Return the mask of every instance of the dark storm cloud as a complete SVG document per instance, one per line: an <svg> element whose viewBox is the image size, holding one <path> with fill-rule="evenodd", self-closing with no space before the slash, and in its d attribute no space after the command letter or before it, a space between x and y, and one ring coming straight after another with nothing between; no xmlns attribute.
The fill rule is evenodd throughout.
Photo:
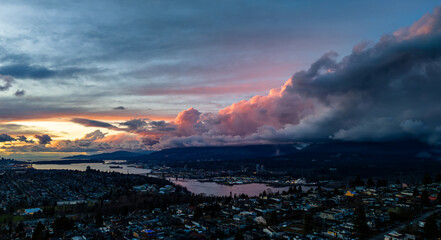
<svg viewBox="0 0 441 240"><path fill-rule="evenodd" d="M123 106L119 106L112 109L116 110L123 110L127 109Z"/></svg>
<svg viewBox="0 0 441 240"><path fill-rule="evenodd" d="M98 70L89 69L73 68L63 68L54 70L46 68L47 67L38 66L23 64L14 64L0 67L0 74L4 75L8 75L12 76L16 78L26 78L39 79L56 78L54 77L61 78L73 77L77 74L96 71Z"/></svg>
<svg viewBox="0 0 441 240"><path fill-rule="evenodd" d="M83 126L92 127L96 127L112 129L116 129L118 127L116 127L111 124L105 122L94 120L82 118L72 118L71 121L72 122L83 125Z"/></svg>
<svg viewBox="0 0 441 240"><path fill-rule="evenodd" d="M159 140L153 139L146 137L142 139L142 143L147 146L152 146L159 143Z"/></svg>
<svg viewBox="0 0 441 240"><path fill-rule="evenodd" d="M18 97L21 97L25 95L25 90L17 90L14 95Z"/></svg>
<svg viewBox="0 0 441 240"><path fill-rule="evenodd" d="M146 121L143 119L134 119L121 123L120 125L128 127L128 130L132 131L134 130L138 130L147 126L148 125Z"/></svg>
<svg viewBox="0 0 441 240"><path fill-rule="evenodd" d="M6 134L0 134L0 142L5 142L14 141L15 139L10 136Z"/></svg>
<svg viewBox="0 0 441 240"><path fill-rule="evenodd" d="M426 15L409 28L401 29L392 35L384 35L377 44L362 44L355 47L353 53L339 60L335 51L325 54L311 65L307 70L297 72L280 88L271 90L267 96L255 96L249 100L235 103L221 110L216 114L201 113L192 108L182 111L172 123L183 131L164 133L156 147L161 148L173 147L272 142L309 141L336 139L340 140L357 141L419 140L432 144L441 144L441 80L441 7L437 7L432 14Z"/></svg>
<svg viewBox="0 0 441 240"><path fill-rule="evenodd" d="M32 135L44 133L48 133L40 129L34 127L17 124L10 124L12 123L4 124L0 123L0 132L11 135Z"/></svg>
<svg viewBox="0 0 441 240"><path fill-rule="evenodd" d="M55 72L46 68L38 66L32 66L21 64L16 64L18 65L14 65L4 66L0 67L0 74L13 76L16 78L37 78L35 79L46 78L51 77L55 75Z"/></svg>
<svg viewBox="0 0 441 240"><path fill-rule="evenodd" d="M205 98L210 98L214 105L198 98L198 106L214 111L217 103L223 106L256 93L264 93L265 86L250 88L245 84L262 80L278 82L267 85L273 88L295 70L310 63L319 52L338 46L344 46L340 50L347 51L347 43L359 38L375 36L406 20L413 19L414 15L428 10L433 4L432 0L421 3L408 2L397 7L398 3L384 3L380 9L373 4L358 1L357 7L327 3L312 5L308 2L283 1L275 3L258 0L251 3L230 1L212 2L194 0L190 1L134 1L130 4L112 0L108 1L77 1L67 4L49 1L26 2L6 1L0 9L0 21L5 31L0 34L0 73L10 75L16 78L20 87L27 90L27 95L38 97L44 103L31 106L31 101L16 103L17 108L44 112L49 108L56 109L50 104L56 102L61 115L68 111L81 112L82 99L72 98L80 92L90 101L87 105L94 109L101 109L109 115L118 114L108 104L122 104L134 111L143 109L143 100L158 98L149 96L153 93L171 94L175 92L187 95L180 102L180 106L170 103L171 99L154 104L156 115L169 116L177 113L177 108L188 108L194 101L194 95L203 93ZM108 94L104 101L95 101L96 92ZM237 90L235 99L218 96ZM20 111L5 112L14 120ZM121 100L129 97L132 106ZM323 19L327 19L331 27L323 25ZM391 16L392 22L384 21L386 15ZM157 90L148 90L147 86L157 86ZM348 23L348 17L355 20ZM47 100L49 94L52 98Z"/></svg>
<svg viewBox="0 0 441 240"><path fill-rule="evenodd" d="M143 142L148 142L152 143L153 142L158 141L159 136L165 134L177 133L177 125L172 122L160 121L155 121L148 119L134 119L118 124L123 127L118 130L129 132L132 133L136 133L144 136ZM148 144L151 145L153 144Z"/></svg>
<svg viewBox="0 0 441 240"><path fill-rule="evenodd" d="M0 8L0 21L7 31L0 33L0 73L12 75L17 81L0 80L0 89L7 90L16 84L27 91L29 98L1 97L0 117L8 120L80 116L95 117L102 113L117 116L128 113L112 106L124 105L137 110L149 107L169 116L184 108L172 122L154 121L142 118L129 120L117 126L104 122L76 117L71 121L85 126L106 128L122 131L118 136L103 136L98 131L81 141L58 141L60 147L50 150L111 149L102 141L119 142L117 148L136 148L141 141L153 148L337 139L342 140L373 140L416 139L436 144L441 141L440 93L440 65L439 8L410 27L384 37L376 44L363 43L352 48L354 41L379 37L379 33L388 32L398 24L411 23L416 15L428 11L434 2L382 3L378 5L367 2L340 5L329 2L316 5L306 2L272 2L256 0L252 3L225 1L215 4L205 1L135 1L132 5L118 1L76 1L69 4L43 1L24 4L13 2ZM262 88L252 88L247 85L265 80L277 83L297 71L281 88L274 89L267 95L258 95ZM206 113L217 109L199 109L215 95L219 95L216 103L226 107L218 112ZM348 56L342 59L333 51L316 60L317 56L331 49ZM221 97L225 92L234 92L237 98ZM150 116L139 112L133 112L132 116ZM35 144L34 151L48 147ZM255 94L250 100L239 101ZM178 99L175 94L186 95Z"/></svg>
<svg viewBox="0 0 441 240"><path fill-rule="evenodd" d="M3 83L1 84L0 85L0 91L5 91L9 89L12 85L13 82L14 84L14 78L8 75L1 75L0 73L0 83Z"/></svg>
<svg viewBox="0 0 441 240"><path fill-rule="evenodd" d="M37 135L33 136L39 141L37 142L41 145L45 145L51 143L52 139L49 135L43 134L45 135Z"/></svg>
<svg viewBox="0 0 441 240"><path fill-rule="evenodd" d="M150 120L149 125L152 129L156 129L160 131L171 131L176 130L176 126L175 126L172 124L165 121L151 121Z"/></svg>
<svg viewBox="0 0 441 240"><path fill-rule="evenodd" d="M93 108L87 108L81 105L82 104L72 106L72 101L80 103L89 101L89 99L81 96L66 96L62 99L55 97L46 97L43 99L38 97L18 98L17 97L2 99L0 106L0 119L9 121L13 120L36 119L72 116L91 113L99 113L99 109ZM32 92L32 89L28 90ZM77 100L76 98L82 98Z"/></svg>
<svg viewBox="0 0 441 240"><path fill-rule="evenodd" d="M17 141L29 143L34 143L34 141L32 140L27 139L27 137L26 137L22 135L23 136L17 136L16 139Z"/></svg>

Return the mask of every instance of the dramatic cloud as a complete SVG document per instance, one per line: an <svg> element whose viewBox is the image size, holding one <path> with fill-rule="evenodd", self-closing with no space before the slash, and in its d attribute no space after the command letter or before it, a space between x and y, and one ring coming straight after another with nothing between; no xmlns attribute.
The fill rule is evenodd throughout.
<svg viewBox="0 0 441 240"><path fill-rule="evenodd" d="M364 3L357 3L357 8L337 7L332 3L324 3L308 12L309 4L269 4L265 1L241 5L232 4L228 1L218 6L202 3L191 5L177 3L172 6L165 3L154 4L146 3L125 7L114 1L81 2L70 6L69 11L52 4L18 5L12 3L0 9L0 19L4 28L11 30L1 34L0 63L0 92L13 88L26 89L27 98L18 98L11 94L1 94L0 119L7 124L0 124L0 131L17 141L17 146L1 146L16 151L76 152L109 151L119 149L160 149L174 147L306 141L362 141L417 140L441 145L441 7L436 8L411 25L381 37L378 32L386 32L426 11L434 2L407 3L397 8L395 4L386 3L380 8ZM51 118L66 119L77 116L70 121L89 127L112 129L111 133L95 131L75 140L50 140L56 134L18 126L11 122L26 119L34 120ZM379 38L378 42L366 41L352 47L357 40ZM130 119L121 123L107 122L102 119ZM28 137L34 135L38 142L33 143L19 135ZM332 21L323 26L324 17ZM281 86L265 93L261 90ZM294 72L293 76L283 84L281 80L289 77ZM44 14L49 6L52 14ZM349 23L347 13L354 21Z"/></svg>
<svg viewBox="0 0 441 240"><path fill-rule="evenodd" d="M392 35L384 35L376 45L363 43L354 47L353 53L339 60L336 52L329 52L312 64L308 70L296 72L281 88L273 89L265 96L256 96L246 101L241 101L225 108L216 113L201 113L195 109L191 108L179 113L175 120L168 123L175 129L171 131L159 131L162 135L154 147L160 148L178 146L232 144L264 142L281 142L315 140L384 141L402 139L415 139L434 144L441 143L441 57L441 7L437 7L432 14L428 14L411 26L399 30ZM149 144L155 141L150 138L145 141ZM144 127L144 134L150 130Z"/></svg>
<svg viewBox="0 0 441 240"><path fill-rule="evenodd" d="M46 134L50 133L46 130L40 128L29 126L18 124L14 124L10 123L6 124L1 124L0 122L0 132L11 135L41 135L42 133Z"/></svg>
<svg viewBox="0 0 441 240"><path fill-rule="evenodd" d="M119 125L124 126L126 126L127 127L129 131L136 131L141 129L147 126L148 125L146 121L143 119L135 119L131 120L124 122Z"/></svg>
<svg viewBox="0 0 441 240"><path fill-rule="evenodd" d="M61 140L55 141L50 145L46 147L47 151L56 152L93 152L109 150L116 146L111 147L110 143L104 142L99 142L106 137L106 134L98 130L93 131L87 134L83 137L79 139L73 140Z"/></svg>
<svg viewBox="0 0 441 240"><path fill-rule="evenodd" d="M231 0L224 1L214 4L198 0L181 1L135 1L131 4L124 4L115 0L76 1L69 5L56 1L28 1L24 2L7 0L1 2L0 13L1 30L0 35L0 74L12 76L17 82L11 86L26 90L26 98L17 98L12 94L0 94L0 118L15 120L82 117L114 119L145 118L172 118L181 110L192 106L202 112L214 112L220 108L278 86L292 73L307 66L320 54L331 48L346 55L350 52L352 44L360 39L375 39L382 33L398 27L440 3L435 0L395 2L382 2L381 8L367 1L358 1L353 4L335 4L331 2L323 2L312 7L308 1L298 3L287 1L276 3L260 0L238 4ZM0 88L10 88L11 83L0 80ZM124 106L127 110L122 111L118 106Z"/></svg>
<svg viewBox="0 0 441 240"><path fill-rule="evenodd" d="M413 37L425 35L430 34L436 34L440 33L441 27L441 7L435 7L433 13L428 13L426 14L416 22L412 26L403 28L395 32L394 36L404 39L408 39Z"/></svg>
<svg viewBox="0 0 441 240"><path fill-rule="evenodd" d="M45 145L51 143L52 140L50 136L45 134L46 135L37 135L33 136L39 141L37 142L41 145Z"/></svg>
<svg viewBox="0 0 441 240"><path fill-rule="evenodd" d="M74 77L76 75L81 73L92 72L96 72L99 70L95 69L69 68L65 68L53 70L47 68L42 66L38 66L19 63L21 64L15 64L3 66L0 67L0 74L13 76L15 78L21 78L42 79L51 78L55 77L60 78Z"/></svg>
<svg viewBox="0 0 441 240"><path fill-rule="evenodd" d="M5 142L14 141L15 139L10 136L6 134L0 134L0 142Z"/></svg>
<svg viewBox="0 0 441 240"><path fill-rule="evenodd" d="M0 82L4 82L2 83L4 84L0 85L0 91L5 91L9 89L12 85L13 82L14 84L14 78L8 75L1 75L0 73Z"/></svg>
<svg viewBox="0 0 441 240"><path fill-rule="evenodd" d="M94 130L96 131L87 134L82 138L85 140L93 141L97 140L102 139L104 138L106 134L103 133L99 130Z"/></svg>
<svg viewBox="0 0 441 240"><path fill-rule="evenodd" d="M105 122L94 120L87 119L83 118L74 118L70 120L75 123L80 124L87 127L96 127L112 129L116 129L118 127L116 127L111 124Z"/></svg>
<svg viewBox="0 0 441 240"><path fill-rule="evenodd" d="M83 138L72 140L53 140L47 135L37 135L33 136L40 142L35 143L31 140L29 140L24 136L19 136L14 140L22 142L26 144L4 146L0 148L10 152L80 152L95 152L104 151L127 150L135 150L135 148L141 149L145 148L142 144L142 139L137 135L138 142L134 143L134 139L132 136L125 141L123 137L116 143L105 140L106 134L98 130L86 134Z"/></svg>
<svg viewBox="0 0 441 240"><path fill-rule="evenodd" d="M17 90L14 95L18 97L24 96L25 94L25 90Z"/></svg>
<svg viewBox="0 0 441 240"><path fill-rule="evenodd" d="M34 143L34 141L32 140L30 140L26 137L22 135L23 136L18 136L16 137L16 141L28 143Z"/></svg>
<svg viewBox="0 0 441 240"><path fill-rule="evenodd" d="M177 130L176 134L179 136L184 135L184 136L191 135L197 133L197 129L200 122L199 121L201 113L197 110L193 108L189 108L189 109L183 111L179 113L172 123L176 125L177 126Z"/></svg>
<svg viewBox="0 0 441 240"><path fill-rule="evenodd" d="M4 74L13 76L16 78L46 78L54 75L54 72L46 68L42 67L25 65L23 64L16 64L18 65L14 65L4 66L0 67L0 74Z"/></svg>

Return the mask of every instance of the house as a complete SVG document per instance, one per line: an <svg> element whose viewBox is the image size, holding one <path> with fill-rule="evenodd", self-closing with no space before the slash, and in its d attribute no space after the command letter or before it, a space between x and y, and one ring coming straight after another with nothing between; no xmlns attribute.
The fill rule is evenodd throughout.
<svg viewBox="0 0 441 240"><path fill-rule="evenodd" d="M345 196L354 197L356 194L356 192L350 191L348 190L345 194Z"/></svg>
<svg viewBox="0 0 441 240"><path fill-rule="evenodd" d="M23 215L32 215L39 212L42 212L42 209L40 208L32 208L28 209L25 209Z"/></svg>
<svg viewBox="0 0 441 240"><path fill-rule="evenodd" d="M406 235L399 233L395 231L393 231L385 235L384 236L384 240L408 240L408 237L407 239Z"/></svg>

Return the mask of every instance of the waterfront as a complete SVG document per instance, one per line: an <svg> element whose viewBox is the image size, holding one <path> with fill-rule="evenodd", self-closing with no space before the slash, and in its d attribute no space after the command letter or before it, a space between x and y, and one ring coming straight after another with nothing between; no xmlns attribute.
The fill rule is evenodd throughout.
<svg viewBox="0 0 441 240"><path fill-rule="evenodd" d="M232 196L237 195L244 194L250 196L257 196L264 191L268 193L272 192L273 193L287 191L290 187L272 187L265 184L259 183L242 184L234 185L226 185L220 184L213 182L200 182L195 179L190 179L180 180L168 179L176 184L187 188L187 190L193 193L198 194L202 194L218 196L229 196L231 191ZM301 186L303 191L307 191L313 187L305 186Z"/></svg>
<svg viewBox="0 0 441 240"><path fill-rule="evenodd" d="M151 173L151 169L147 169L139 168L132 167L125 164L115 164L93 163L76 163L74 164L32 164L32 167L38 170L74 170L85 171L88 166L92 169L107 172L117 172L125 174L139 174L143 175ZM118 166L118 168L112 168L109 166ZM115 162L114 160L110 162Z"/></svg>
<svg viewBox="0 0 441 240"><path fill-rule="evenodd" d="M173 178L169 178L170 181L176 184L187 188L187 190L193 193L218 196L229 196L231 191L232 195L237 194L235 195L245 194L249 196L256 196L264 191L274 193L278 191L280 192L287 191L289 187L273 187L260 183L256 183L232 185L225 185L212 182L200 182L195 179L181 179L177 180ZM85 171L88 166L92 169L107 172L117 172L125 174L137 174L146 175L153 172L151 169L146 169L131 167L125 164L115 164L93 163L79 163L75 164L33 164L32 167L38 170L72 170ZM306 191L312 187L302 186L302 190ZM118 166L121 168L110 168L110 166Z"/></svg>

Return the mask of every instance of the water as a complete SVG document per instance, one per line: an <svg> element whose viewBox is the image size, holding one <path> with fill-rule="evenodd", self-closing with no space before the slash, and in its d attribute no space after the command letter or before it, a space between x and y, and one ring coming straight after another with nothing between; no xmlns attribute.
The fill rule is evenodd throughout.
<svg viewBox="0 0 441 240"><path fill-rule="evenodd" d="M74 164L32 164L32 167L38 170L74 170L85 171L88 166L92 169L107 172L117 172L125 174L140 174L145 175L151 173L151 169L144 169L140 168L130 167L124 164L114 164L92 163L76 163ZM110 168L110 166L119 166L122 168ZM114 160L110 162L115 162Z"/></svg>
<svg viewBox="0 0 441 240"><path fill-rule="evenodd" d="M260 183L256 183L235 185L226 185L220 184L213 182L199 182L198 180L194 179L179 180L169 179L171 181L176 184L187 188L187 190L193 193L197 194L201 194L217 196L229 196L231 191L232 196L236 195L245 194L249 196L257 196L264 191L273 193L287 191L290 187L272 187L265 184ZM302 191L307 191L313 187L306 186L302 186Z"/></svg>
<svg viewBox="0 0 441 240"><path fill-rule="evenodd" d="M272 187L265 184L259 183L232 185L225 185L212 182L200 182L195 179L175 180L175 178L170 178L169 180L174 183L181 186L186 187L188 191L197 194L201 194L217 196L229 196L231 191L232 196L237 195L245 194L249 196L257 196L264 191L273 193L287 191L290 187ZM129 167L125 164L118 164L114 161L110 161L113 162L109 164L99 163L86 163L64 164L33 164L32 167L38 170L74 170L85 171L88 166L92 169L107 172L117 172L125 174L136 174L147 175L152 172L151 169L146 169L131 167ZM303 191L307 191L313 187L302 186ZM122 168L110 168L110 166L119 166Z"/></svg>

